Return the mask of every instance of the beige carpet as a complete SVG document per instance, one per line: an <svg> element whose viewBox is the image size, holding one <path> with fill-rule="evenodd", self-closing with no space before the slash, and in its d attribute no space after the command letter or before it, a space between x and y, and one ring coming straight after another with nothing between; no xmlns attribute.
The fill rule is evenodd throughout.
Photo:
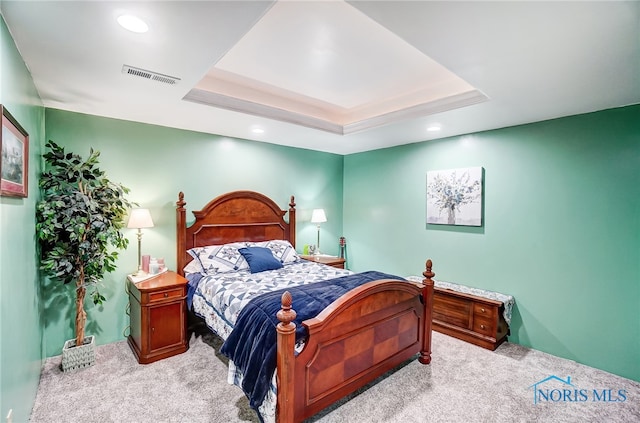
<svg viewBox="0 0 640 423"><path fill-rule="evenodd" d="M640 422L640 383L520 346L507 343L492 352L434 332L432 365L425 366L413 360L391 374L380 379L352 398L311 419L316 422L558 422ZM59 370L60 356L46 360L30 421L35 423L68 422L113 422L142 423L173 422L197 423L258 421L239 388L226 384L226 365L215 353L216 339L210 336L196 337L192 336L188 352L148 365L139 366L125 341L97 347L97 363L90 368L64 374ZM536 385L549 399L538 396L538 403L534 404L534 385L551 376L551 380Z"/></svg>

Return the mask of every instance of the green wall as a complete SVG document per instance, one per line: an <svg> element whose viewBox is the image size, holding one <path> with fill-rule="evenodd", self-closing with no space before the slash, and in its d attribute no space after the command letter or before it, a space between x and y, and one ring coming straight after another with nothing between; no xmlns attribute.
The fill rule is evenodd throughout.
<svg viewBox="0 0 640 423"><path fill-rule="evenodd" d="M437 278L512 294L517 299L509 340L640 381L640 124L640 105L499 130L346 156L336 155L79 114L43 108L32 79L4 23L0 19L0 101L30 134L29 198L0 197L0 414L3 419L11 408L14 421L27 421L35 396L43 357L60 354L63 341L73 337L71 298L62 286L40 281L34 232L35 205L39 197L37 184L44 142L49 139L85 156L91 147L101 151L101 166L113 180L131 188L130 199L151 210L156 227L144 231L143 252L165 258L170 266L175 266L174 208L178 190L185 191L188 211L200 209L214 195L241 188L263 192L286 208L290 195L296 195L298 214L298 248L315 241L315 226L308 222L313 208L325 207L329 221L321 228L323 252L338 254L337 237L347 236L349 265L356 271L375 269L403 275L421 273L426 257L434 260ZM425 182L427 170L482 166L485 170L484 224L480 229L425 225ZM125 275L136 268L136 244L134 230L127 231L132 246L121 254L118 271L105 277L103 293L109 298L102 308L88 304L89 330L101 345L123 339L127 332Z"/></svg>
<svg viewBox="0 0 640 423"><path fill-rule="evenodd" d="M640 377L640 105L543 122L346 156L344 183L344 225L351 267L357 271L375 268L401 275L416 275L422 272L426 258L433 259L436 278L514 295L516 303L509 340L636 380ZM484 169L484 225L480 228L426 225L426 171L482 165Z"/></svg>
<svg viewBox="0 0 640 423"><path fill-rule="evenodd" d="M37 186L37 176L40 170L40 145L44 135L44 109L29 73L7 29L4 19L0 19L0 101L29 134L28 198L0 197L0 417L4 420L11 408L14 422L27 421L39 380L42 361L42 336L39 291L39 281L34 238L35 228L35 204L39 197Z"/></svg>
<svg viewBox="0 0 640 423"><path fill-rule="evenodd" d="M234 190L251 190L261 192L273 199L284 209L288 209L289 197L294 194L297 207L297 249L301 251L304 244L314 243L317 228L309 222L312 208L326 208L328 222L320 227L325 253L338 254L338 238L342 233L342 195L343 157L338 155L280 146L74 113L51 109L46 109L46 138L86 157L91 147L100 152L100 165L110 179L131 189L129 199L150 210L156 227L145 230L142 240L142 253L165 258L170 268L175 268L175 205L179 191L184 191L189 220L192 216L190 211L199 210L215 196ZM137 239L134 230L125 230L130 242L129 248L120 254L117 271L105 277L103 294L109 299L101 308L88 303L88 333L96 335L98 345L121 340L127 333L128 317L125 313L127 298L124 291L126 274L135 270L137 265ZM73 329L71 298L60 285L45 282L44 292L46 356L60 354L63 341L72 337Z"/></svg>

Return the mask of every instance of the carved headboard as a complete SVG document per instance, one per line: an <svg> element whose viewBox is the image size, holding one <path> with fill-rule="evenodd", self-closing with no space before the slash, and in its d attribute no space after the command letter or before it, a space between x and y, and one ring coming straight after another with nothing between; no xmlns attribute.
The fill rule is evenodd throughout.
<svg viewBox="0 0 640 423"><path fill-rule="evenodd" d="M288 240L295 248L295 208L294 195L290 198L288 222L283 219L288 210L281 210L274 201L262 194L251 191L235 191L219 196L212 200L200 211L194 211L195 222L187 227L185 203L183 192L179 192L176 211L177 259L177 273L183 275L183 269L193 258L186 252L191 248L210 245L218 245L240 241L251 241L255 242L276 239Z"/></svg>

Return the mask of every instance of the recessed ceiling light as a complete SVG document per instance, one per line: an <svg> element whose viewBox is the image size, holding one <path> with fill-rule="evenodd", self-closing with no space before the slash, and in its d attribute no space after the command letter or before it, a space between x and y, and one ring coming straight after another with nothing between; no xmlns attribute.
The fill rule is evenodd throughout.
<svg viewBox="0 0 640 423"><path fill-rule="evenodd" d="M252 132L256 134L260 134L264 133L264 129L260 128L254 128L253 127Z"/></svg>
<svg viewBox="0 0 640 423"><path fill-rule="evenodd" d="M441 126L436 124L434 124L427 127L427 129L428 132L434 132L439 131L441 130Z"/></svg>
<svg viewBox="0 0 640 423"><path fill-rule="evenodd" d="M132 15L122 15L117 18L117 22L124 28L130 31L137 33L144 33L148 31L148 25L144 21L137 17Z"/></svg>

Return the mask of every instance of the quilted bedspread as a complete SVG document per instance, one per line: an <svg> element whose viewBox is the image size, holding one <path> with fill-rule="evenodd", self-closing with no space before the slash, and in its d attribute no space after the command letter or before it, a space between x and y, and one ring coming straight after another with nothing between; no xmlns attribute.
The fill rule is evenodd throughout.
<svg viewBox="0 0 640 423"><path fill-rule="evenodd" d="M236 272L199 276L196 281L195 292L193 296L193 309L196 314L204 318L211 329L225 340L233 328L242 309L256 296L281 289L308 284L343 276L354 273L348 270L336 268L318 263L305 260L300 261L288 264L280 269L252 274L248 270Z"/></svg>

